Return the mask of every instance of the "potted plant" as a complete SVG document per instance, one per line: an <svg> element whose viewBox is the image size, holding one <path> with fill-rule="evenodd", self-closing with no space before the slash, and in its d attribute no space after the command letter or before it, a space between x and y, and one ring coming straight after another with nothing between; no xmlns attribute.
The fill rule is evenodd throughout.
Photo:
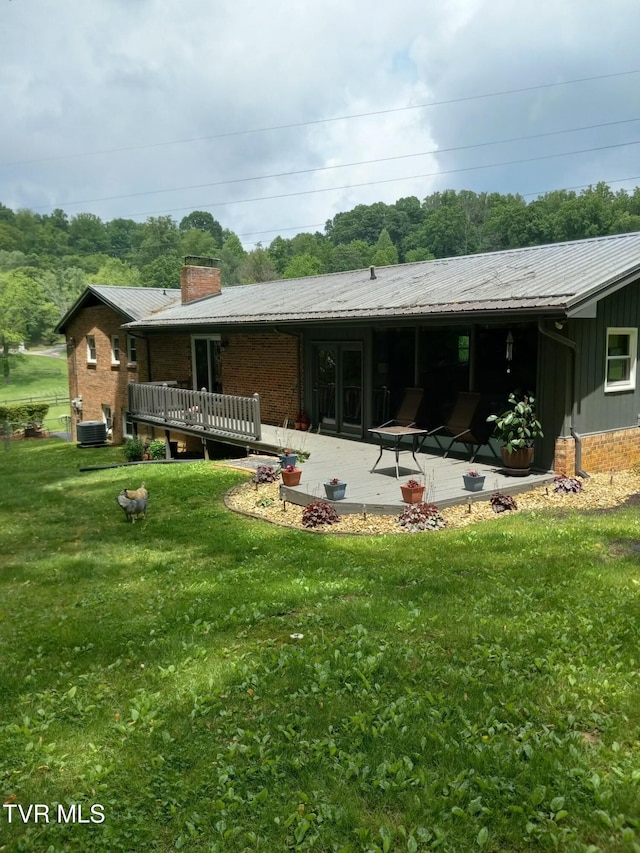
<svg viewBox="0 0 640 853"><path fill-rule="evenodd" d="M468 491L480 491L483 489L485 480L485 475L481 475L477 470L472 469L463 474L464 488Z"/></svg>
<svg viewBox="0 0 640 853"><path fill-rule="evenodd" d="M281 469L281 475L284 485L289 486L297 486L300 482L302 471L293 465L289 465Z"/></svg>
<svg viewBox="0 0 640 853"><path fill-rule="evenodd" d="M502 443L502 458L504 466L507 472L517 476L524 476L529 473L534 454L533 443L535 439L544 435L540 422L537 417L534 406L535 398L529 395L525 395L520 399L512 392L508 398L509 408L500 415L490 415L486 421L494 423L494 434Z"/></svg>
<svg viewBox="0 0 640 853"><path fill-rule="evenodd" d="M405 483L400 485L403 502L410 504L422 503L425 488L426 487L414 479L410 479Z"/></svg>
<svg viewBox="0 0 640 853"><path fill-rule="evenodd" d="M304 411L300 411L296 416L294 424L296 430L305 431L309 430L310 424L310 420L309 415Z"/></svg>
<svg viewBox="0 0 640 853"><path fill-rule="evenodd" d="M298 458L297 453L290 449L287 448L282 450L278 455L280 462L281 467L284 469L290 466L295 467Z"/></svg>
<svg viewBox="0 0 640 853"><path fill-rule="evenodd" d="M339 500L344 498L347 486L346 482L342 481L338 478L333 478L325 482L324 481L324 486L327 498L330 500Z"/></svg>

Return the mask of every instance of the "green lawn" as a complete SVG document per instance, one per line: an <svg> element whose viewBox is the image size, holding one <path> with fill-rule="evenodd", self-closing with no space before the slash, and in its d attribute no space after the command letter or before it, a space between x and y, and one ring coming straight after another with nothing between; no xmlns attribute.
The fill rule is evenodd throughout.
<svg viewBox="0 0 640 853"><path fill-rule="evenodd" d="M0 815L0 849L26 851L350 851L640 851L640 555L632 548L640 539L637 507L581 516L516 516L462 530L387 537L331 537L282 528L234 515L224 508L222 494L245 475L201 462L79 472L79 467L121 459L118 449L87 449L47 440L15 443L1 455L0 528L0 783L4 802L49 805L50 823L22 823L16 808ZM149 518L132 526L114 500L123 486L137 487L144 478L151 492ZM67 824L56 821L57 804L81 803L83 820L105 814L103 823Z"/></svg>
<svg viewBox="0 0 640 853"><path fill-rule="evenodd" d="M9 402L30 398L36 401L50 402L50 407L45 423L46 427L51 430L61 429L60 415L70 415L69 398L68 371L66 358L50 357L36 355L22 354L11 359L10 381L6 384L0 376L0 403ZM54 396L58 396L58 402L55 401Z"/></svg>

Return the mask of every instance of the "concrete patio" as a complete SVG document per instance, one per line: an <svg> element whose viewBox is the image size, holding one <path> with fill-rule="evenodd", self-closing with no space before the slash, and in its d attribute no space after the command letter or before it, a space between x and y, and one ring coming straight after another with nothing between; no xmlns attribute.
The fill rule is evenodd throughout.
<svg viewBox="0 0 640 853"><path fill-rule="evenodd" d="M427 485L424 500L435 503L441 508L477 500L487 500L497 491L509 494L516 494L553 481L553 472L533 472L525 477L508 476L501 471L501 464L494 456L480 457L472 464L467 461L468 453L451 454L448 458L429 452L417 453L419 468L415 464L410 449L400 454L399 478L396 477L394 452L385 452L373 473L371 470L380 451L377 443L369 443L263 425L261 451L285 447L309 453L309 458L297 466L303 471L300 485L296 487L281 486L281 496L292 503L303 505L317 499L326 500L323 482L337 476L348 484L345 499L335 502L341 513L353 513L365 511L374 514L395 514L405 506L401 498L400 485L412 477ZM464 490L462 475L472 469L486 476L484 491L472 493Z"/></svg>

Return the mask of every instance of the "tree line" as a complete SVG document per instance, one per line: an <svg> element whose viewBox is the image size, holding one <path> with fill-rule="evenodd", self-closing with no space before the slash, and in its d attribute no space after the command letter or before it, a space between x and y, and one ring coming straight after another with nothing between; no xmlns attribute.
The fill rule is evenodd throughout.
<svg viewBox="0 0 640 853"><path fill-rule="evenodd" d="M170 216L150 217L144 222L118 218L105 222L91 212L69 216L60 208L47 215L0 206L0 352L20 343L52 342L54 325L89 283L170 288L179 286L180 265L187 255L219 258L224 287L279 278L288 278L522 247L640 230L640 188L615 192L603 182L579 192L563 190L547 193L527 203L521 195L447 190L419 199L413 195L388 204L359 205L328 220L323 232L302 232L291 238L277 237L269 244L246 251L237 235L224 227L207 211L194 211L177 222Z"/></svg>

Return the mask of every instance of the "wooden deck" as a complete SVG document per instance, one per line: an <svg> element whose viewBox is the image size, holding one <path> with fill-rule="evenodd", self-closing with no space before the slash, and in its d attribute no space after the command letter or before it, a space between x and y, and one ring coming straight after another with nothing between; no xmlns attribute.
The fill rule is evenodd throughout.
<svg viewBox="0 0 640 853"><path fill-rule="evenodd" d="M488 500L495 491L511 494L516 494L553 481L554 472L535 472L526 477L514 477L503 474L498 459L487 457L479 458L470 466L466 455L447 457L425 452L417 454L420 470L416 467L410 449L400 455L400 478L396 478L394 453L385 453L374 472L370 471L379 455L379 445L290 430L285 431L268 425L262 425L262 450L271 445L274 450L284 447L309 452L309 458L298 466L303 471L300 485L296 487L281 487L281 496L295 504L305 505L316 499L326 500L323 482L337 476L348 483L345 499L334 503L340 513L368 512L374 514L395 514L407 505L401 500L400 484L411 478L426 483L425 500L435 503L441 508L477 500ZM483 492L472 493L464 490L462 474L473 469L486 476Z"/></svg>

